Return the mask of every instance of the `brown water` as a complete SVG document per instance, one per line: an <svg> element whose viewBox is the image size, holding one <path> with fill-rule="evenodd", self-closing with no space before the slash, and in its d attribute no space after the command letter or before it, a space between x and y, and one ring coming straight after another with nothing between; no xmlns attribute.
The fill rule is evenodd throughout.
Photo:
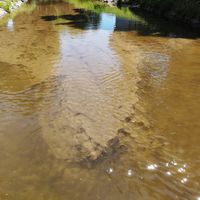
<svg viewBox="0 0 200 200"><path fill-rule="evenodd" d="M180 27L171 28L170 24L146 17L149 22L144 25L118 18L114 15L104 13L100 15L75 9L70 4L59 3L38 5L32 13L20 13L15 19L0 27L0 200L92 200L96 199L109 200L166 200L183 199L200 200L200 61L200 42L197 36Z"/></svg>

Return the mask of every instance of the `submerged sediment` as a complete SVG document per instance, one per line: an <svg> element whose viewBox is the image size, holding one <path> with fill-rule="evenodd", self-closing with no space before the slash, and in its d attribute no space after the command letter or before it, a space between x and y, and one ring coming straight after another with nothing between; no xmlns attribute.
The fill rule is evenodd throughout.
<svg viewBox="0 0 200 200"><path fill-rule="evenodd" d="M161 29L159 20L155 19L156 23L146 25L132 21L119 18L115 15L105 13L99 14L79 9L71 5L59 2L55 4L49 3L38 4L32 12L20 12L16 18L1 26L0 33L0 161L0 198L14 200L65 199L84 200L104 199L109 200L127 200L138 199L159 200L196 199L199 195L199 151L199 118L200 105L198 102L200 91L198 86L200 74L199 65L199 40L188 35L179 34L179 29L175 31L167 24L163 24L166 29ZM172 33L178 38L171 37Z"/></svg>

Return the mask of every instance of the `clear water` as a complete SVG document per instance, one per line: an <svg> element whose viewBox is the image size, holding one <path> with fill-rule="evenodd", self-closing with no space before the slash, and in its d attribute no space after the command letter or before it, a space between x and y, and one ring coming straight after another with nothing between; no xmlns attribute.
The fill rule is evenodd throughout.
<svg viewBox="0 0 200 200"><path fill-rule="evenodd" d="M146 23L122 19L112 14L97 14L78 9L67 3L59 3L53 4L48 3L37 5L36 9L29 13L21 13L0 27L0 200L64 200L68 199L87 200L101 199L108 200L164 200L185 199L198 200L200 196L200 96L200 43L198 35L184 27L178 27L161 20L142 15Z"/></svg>

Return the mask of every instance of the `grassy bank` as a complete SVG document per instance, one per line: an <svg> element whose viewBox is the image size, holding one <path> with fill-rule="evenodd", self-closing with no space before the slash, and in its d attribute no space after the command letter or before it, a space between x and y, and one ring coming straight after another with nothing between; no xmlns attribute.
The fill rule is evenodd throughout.
<svg viewBox="0 0 200 200"><path fill-rule="evenodd" d="M12 1L13 0L3 0L5 1L0 1L0 8L1 8L7 12L10 12L10 8Z"/></svg>
<svg viewBox="0 0 200 200"><path fill-rule="evenodd" d="M200 26L200 0L118 0L118 2L127 3L130 5L133 4L139 4L143 9L151 12L158 15L163 16L174 21L184 22L184 23ZM123 8L111 7L102 3L101 1L91 0L64 0L66 1L73 4L77 7L83 8L84 9L93 11L97 13L105 12L108 13L112 13L116 15L117 16L138 21L138 19L141 23L142 19L138 16L136 15L127 8Z"/></svg>
<svg viewBox="0 0 200 200"><path fill-rule="evenodd" d="M109 6L99 1L91 0L64 0L67 2L72 4L77 8L81 8L86 10L95 12L96 13L103 13L101 12L107 13L114 14L119 17L123 18L130 19L137 21L138 21L141 23L145 23L145 21L140 17L136 15L126 7L122 8L114 7Z"/></svg>
<svg viewBox="0 0 200 200"><path fill-rule="evenodd" d="M136 2L140 4L142 8L143 8L154 13L164 16L171 19L185 22L190 23L196 24L200 23L200 0L130 0L130 2Z"/></svg>
<svg viewBox="0 0 200 200"><path fill-rule="evenodd" d="M20 5L20 7L15 8L17 9L11 9L11 4L8 4L9 8L7 7L5 8L8 8L8 11L6 11L7 13L5 16L1 17L0 18L0 25L2 25L6 23L9 19L14 19L18 14L23 13L28 13L33 12L33 11L36 7L36 6L35 2L33 2L28 4L24 3ZM6 9L4 8L6 7L2 8L2 9Z"/></svg>

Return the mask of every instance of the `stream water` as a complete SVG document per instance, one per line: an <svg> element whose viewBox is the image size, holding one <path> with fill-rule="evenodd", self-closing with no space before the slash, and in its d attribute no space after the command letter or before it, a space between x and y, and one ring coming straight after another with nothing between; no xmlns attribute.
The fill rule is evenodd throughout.
<svg viewBox="0 0 200 200"><path fill-rule="evenodd" d="M113 14L103 13L99 14L76 8L71 4L59 2L57 3L40 3L30 12L21 12L13 19L9 19L5 24L0 26L0 200L95 200L196 200L200 200L200 65L200 44L199 35L193 31L183 27L139 13L137 15L144 20L138 21L123 19Z"/></svg>

